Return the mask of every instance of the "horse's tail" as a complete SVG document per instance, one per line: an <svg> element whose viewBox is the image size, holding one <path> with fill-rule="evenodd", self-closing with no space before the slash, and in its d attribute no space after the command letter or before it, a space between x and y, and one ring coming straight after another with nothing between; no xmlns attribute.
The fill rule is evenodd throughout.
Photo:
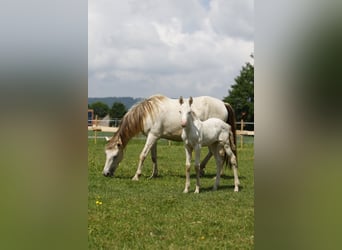
<svg viewBox="0 0 342 250"><path fill-rule="evenodd" d="M236 121L234 109L232 107L229 103L224 103L227 110L228 111L228 115L227 122L231 127L233 135L233 142L234 146L232 145L231 145L233 153L235 154L236 160L237 158L237 149L236 144L237 146L236 139ZM226 159L225 160L226 162Z"/></svg>

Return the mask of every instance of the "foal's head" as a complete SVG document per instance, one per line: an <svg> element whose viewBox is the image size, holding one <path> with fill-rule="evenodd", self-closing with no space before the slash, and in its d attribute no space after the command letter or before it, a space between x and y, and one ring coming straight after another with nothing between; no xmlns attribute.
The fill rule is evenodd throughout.
<svg viewBox="0 0 342 250"><path fill-rule="evenodd" d="M184 101L182 95L179 99L180 107L180 111L179 111L181 115L181 125L182 127L186 127L188 123L189 119L190 120L192 116L191 104L192 106L193 100L191 96L188 101L189 102L186 102Z"/></svg>

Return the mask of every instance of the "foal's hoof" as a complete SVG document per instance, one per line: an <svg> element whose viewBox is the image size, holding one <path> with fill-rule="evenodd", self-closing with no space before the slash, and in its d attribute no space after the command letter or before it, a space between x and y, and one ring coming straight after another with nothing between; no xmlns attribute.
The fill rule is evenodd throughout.
<svg viewBox="0 0 342 250"><path fill-rule="evenodd" d="M238 186L237 188L236 186L234 189L234 192L238 192L239 190Z"/></svg>

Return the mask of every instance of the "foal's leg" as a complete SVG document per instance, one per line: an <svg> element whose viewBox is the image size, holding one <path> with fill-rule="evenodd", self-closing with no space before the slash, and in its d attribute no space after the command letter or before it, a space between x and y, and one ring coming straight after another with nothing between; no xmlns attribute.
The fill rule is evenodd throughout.
<svg viewBox="0 0 342 250"><path fill-rule="evenodd" d="M134 177L133 176L132 180L139 180L139 178L141 175L142 171L143 163L146 157L150 150L156 142L158 138L150 133L151 134L148 134L146 142L144 147L141 153L140 154L138 167Z"/></svg>
<svg viewBox="0 0 342 250"><path fill-rule="evenodd" d="M185 173L186 177L185 188L183 192L184 193L188 193L190 185L190 172L191 164L192 152L192 148L190 146L186 145L185 146L186 160Z"/></svg>
<svg viewBox="0 0 342 250"><path fill-rule="evenodd" d="M196 146L195 151L195 163L196 179L196 188L194 193L199 193L200 185L200 152L201 148L198 146Z"/></svg>
<svg viewBox="0 0 342 250"><path fill-rule="evenodd" d="M229 145L226 144L224 147L225 147L225 150L229 158L230 163L232 167L234 175L234 192L238 192L239 191L239 187L238 186L240 183L238 178L237 167L237 160L235 155L231 149Z"/></svg>
<svg viewBox="0 0 342 250"><path fill-rule="evenodd" d="M151 150L151 156L153 168L152 169L152 173L150 177L148 178L150 179L158 176L157 158L157 142L155 142L152 147Z"/></svg>

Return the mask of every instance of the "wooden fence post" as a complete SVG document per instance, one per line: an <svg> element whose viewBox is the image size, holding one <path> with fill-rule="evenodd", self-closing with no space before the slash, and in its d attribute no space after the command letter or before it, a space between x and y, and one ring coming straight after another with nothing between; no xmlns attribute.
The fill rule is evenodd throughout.
<svg viewBox="0 0 342 250"><path fill-rule="evenodd" d="M243 132L242 131L244 130L244 126L243 119L241 119L241 125L240 123L241 129L240 127L241 132L240 137L240 143L242 149L243 147Z"/></svg>
<svg viewBox="0 0 342 250"><path fill-rule="evenodd" d="M96 145L97 141L97 132L98 120L98 116L97 114L95 118L95 122L94 137L94 142Z"/></svg>

